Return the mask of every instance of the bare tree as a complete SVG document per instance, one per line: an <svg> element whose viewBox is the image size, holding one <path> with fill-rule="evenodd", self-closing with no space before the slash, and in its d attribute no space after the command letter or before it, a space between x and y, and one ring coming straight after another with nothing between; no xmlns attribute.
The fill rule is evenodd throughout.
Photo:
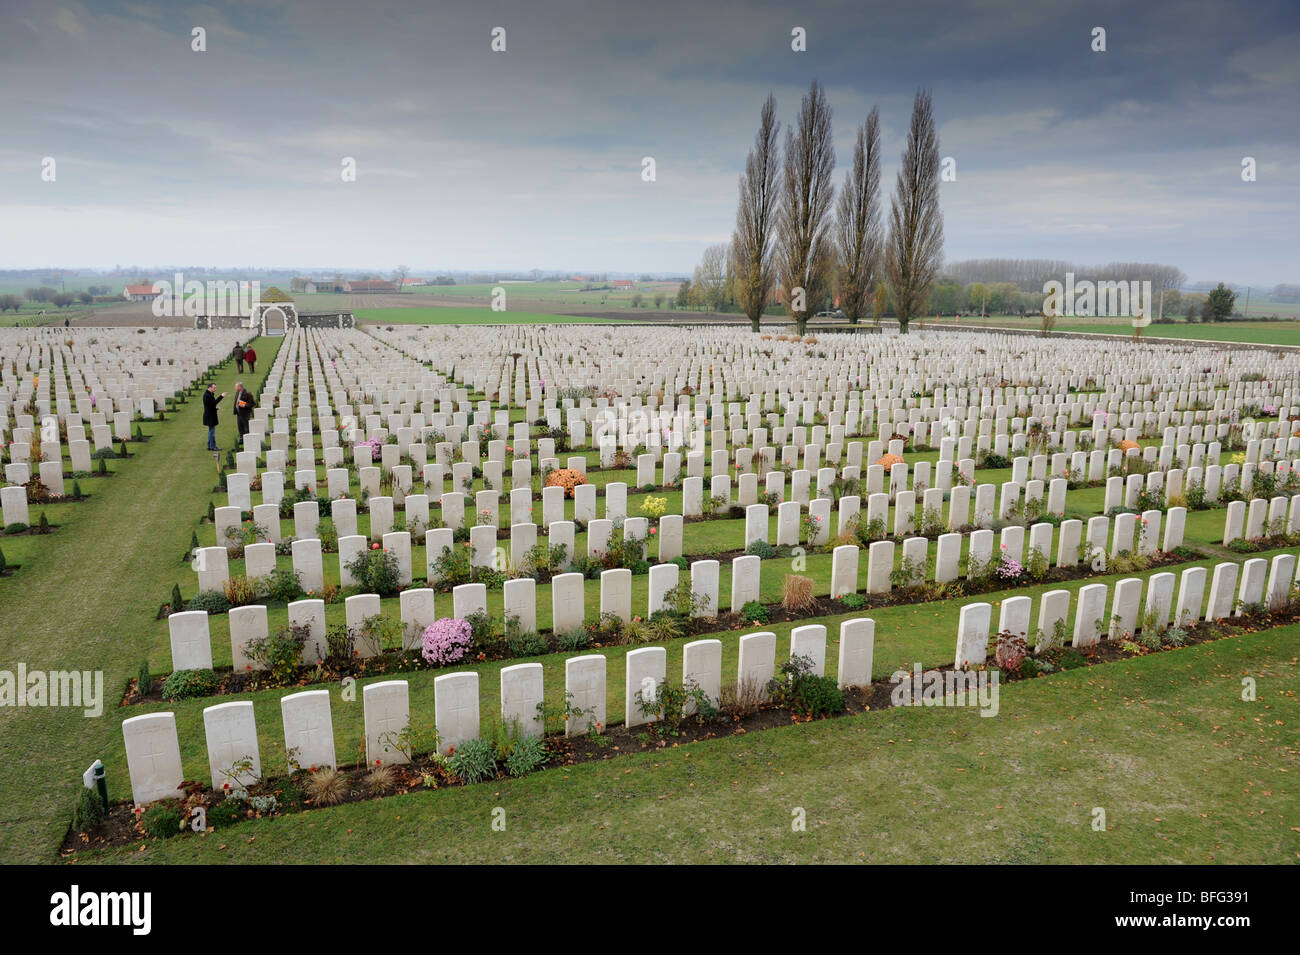
<svg viewBox="0 0 1300 955"><path fill-rule="evenodd" d="M397 292L402 292L405 279L410 271L409 266L404 265L400 265L394 270L393 277Z"/></svg>
<svg viewBox="0 0 1300 955"><path fill-rule="evenodd" d="M732 256L735 272L734 288L738 303L750 320L754 332L759 332L761 317L770 297L775 280L773 241L780 177L779 122L775 119L776 100L770 94L762 108L759 128L739 183L739 200L736 225L732 240Z"/></svg>
<svg viewBox="0 0 1300 955"><path fill-rule="evenodd" d="M728 269L728 247L724 242L706 247L700 264L695 270L693 285L698 289L701 300L710 310L717 311L725 304L727 293Z"/></svg>
<svg viewBox="0 0 1300 955"><path fill-rule="evenodd" d="M915 98L906 147L897 177L890 215L890 236L887 244L886 267L891 297L902 333L906 333L910 319L923 310L931 286L942 262L943 242L943 224L939 201L940 177L940 160L931 99L929 91L919 90Z"/></svg>
<svg viewBox="0 0 1300 955"><path fill-rule="evenodd" d="M856 324L861 316L867 313L878 268L883 239L880 218L879 190L880 182L880 139L878 110L873 107L864 124L858 131L852 168L848 172L838 200L836 230L836 241L840 274L840 306L850 324Z"/></svg>
<svg viewBox="0 0 1300 955"><path fill-rule="evenodd" d="M814 81L801 103L797 127L787 131L781 204L777 241L782 282L785 290L787 309L795 321L797 335L805 335L809 312L824 304L829 288L830 264L833 252L829 236L830 214L834 191L832 179L835 161L831 130L831 110L820 83Z"/></svg>

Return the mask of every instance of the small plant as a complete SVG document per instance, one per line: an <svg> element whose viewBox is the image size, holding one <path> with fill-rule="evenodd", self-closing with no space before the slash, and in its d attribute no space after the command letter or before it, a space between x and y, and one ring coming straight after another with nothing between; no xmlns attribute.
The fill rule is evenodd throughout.
<svg viewBox="0 0 1300 955"><path fill-rule="evenodd" d="M400 566L396 554L382 549L363 550L345 565L363 591L388 596L398 593L400 585Z"/></svg>
<svg viewBox="0 0 1300 955"><path fill-rule="evenodd" d="M717 714L717 709L708 694L692 679L678 685L666 680L655 686L653 693L647 698L641 689L636 690L634 702L642 716L653 719L650 732L657 736L678 735L682 723L693 715L698 723L710 719Z"/></svg>
<svg viewBox="0 0 1300 955"><path fill-rule="evenodd" d="M1022 664L1026 657L1027 651L1027 643L1025 635L1014 633L1010 631L1002 631L997 634L994 659L997 666L1006 673L1016 675L1020 673Z"/></svg>
<svg viewBox="0 0 1300 955"><path fill-rule="evenodd" d="M393 770L390 766L378 762L368 772L366 778L366 786L372 793L383 794L388 793L396 786L397 780Z"/></svg>
<svg viewBox="0 0 1300 955"><path fill-rule="evenodd" d="M576 628L555 635L558 650L569 652L588 649L591 644L591 636L585 628Z"/></svg>
<svg viewBox="0 0 1300 955"><path fill-rule="evenodd" d="M312 805L325 806L337 805L344 799L348 792L347 777L333 767L324 767L309 773L304 786L305 792Z"/></svg>
<svg viewBox="0 0 1300 955"><path fill-rule="evenodd" d="M472 784L495 777L498 772L495 744L487 740L476 738L465 741L455 748L447 760L447 769L468 784Z"/></svg>
<svg viewBox="0 0 1300 955"><path fill-rule="evenodd" d="M161 693L164 700L173 701L209 696L216 691L220 683L219 677L210 669L200 669L196 670L176 670L164 680Z"/></svg>
<svg viewBox="0 0 1300 955"><path fill-rule="evenodd" d="M902 559L899 566L890 572L889 578L892 586L902 588L908 588L913 587L923 582L925 567L923 559L913 558Z"/></svg>
<svg viewBox="0 0 1300 955"><path fill-rule="evenodd" d="M512 776L518 777L534 771L544 765L548 758L546 746L542 738L526 735L516 740L512 749L505 761L506 771Z"/></svg>
<svg viewBox="0 0 1300 955"><path fill-rule="evenodd" d="M238 607L254 603L258 598L258 591L254 581L249 580L245 575L233 575L227 581L224 588L224 595L226 600L231 607Z"/></svg>
<svg viewBox="0 0 1300 955"><path fill-rule="evenodd" d="M1042 581L1047 574L1049 567L1048 558L1040 547L1034 546L1030 551L1028 559L1025 564L1024 569L1029 578L1034 581Z"/></svg>
<svg viewBox="0 0 1300 955"><path fill-rule="evenodd" d="M788 612L803 612L811 609L815 604L815 599L813 593L813 582L810 578L798 575L789 574L784 577L782 587L782 608Z"/></svg>
<svg viewBox="0 0 1300 955"><path fill-rule="evenodd" d="M795 655L780 666L780 679L773 679L768 686L768 693L774 703L788 707L795 712L813 718L833 715L842 712L847 707L843 695L833 679L813 673L813 661L809 656Z"/></svg>
<svg viewBox="0 0 1300 955"><path fill-rule="evenodd" d="M756 712L766 700L766 688L762 683L752 678L745 678L734 683L729 683L722 688L720 696L720 709L723 714L734 720L740 720Z"/></svg>
<svg viewBox="0 0 1300 955"><path fill-rule="evenodd" d="M299 573L291 568L277 568L267 577L265 586L267 597L274 601L293 602L301 598L304 594Z"/></svg>
<svg viewBox="0 0 1300 955"><path fill-rule="evenodd" d="M839 598L842 605L849 610L858 610L864 608L867 604L866 598L861 594L854 592L844 594Z"/></svg>
<svg viewBox="0 0 1300 955"><path fill-rule="evenodd" d="M1161 640L1163 644L1172 647L1181 647L1186 644L1188 635L1186 629L1179 627L1170 627L1161 634Z"/></svg>
<svg viewBox="0 0 1300 955"><path fill-rule="evenodd" d="M296 677L302 661L302 652L311 631L308 626L283 627L272 634L251 639L242 648L243 655L252 662L268 672L275 683L282 686L289 685Z"/></svg>
<svg viewBox="0 0 1300 955"><path fill-rule="evenodd" d="M137 673L137 692L142 696L148 695L152 688L152 679L148 659L141 661L138 666Z"/></svg>
<svg viewBox="0 0 1300 955"><path fill-rule="evenodd" d="M741 617L745 620L754 623L768 623L771 619L771 615L767 607L757 601L748 601L742 607L740 611Z"/></svg>
<svg viewBox="0 0 1300 955"><path fill-rule="evenodd" d="M748 544L745 551L746 555L755 555L760 557L760 559L770 559L779 556L779 550L774 546L768 542L763 540L755 540Z"/></svg>
<svg viewBox="0 0 1300 955"><path fill-rule="evenodd" d="M667 498L663 497L652 497L644 498L641 505L641 513L653 519L657 519L665 513L667 506Z"/></svg>
<svg viewBox="0 0 1300 955"><path fill-rule="evenodd" d="M73 819L73 827L77 832L88 833L97 829L103 822L105 818L105 812L101 798L95 790L79 785L78 799L74 808Z"/></svg>
<svg viewBox="0 0 1300 955"><path fill-rule="evenodd" d="M140 825L147 835L156 838L170 838L179 834L183 825L183 817L180 809L173 805L160 802L147 807L140 817Z"/></svg>
<svg viewBox="0 0 1300 955"><path fill-rule="evenodd" d="M425 629L422 639L422 657L428 662L439 666L458 662L474 644L474 637L470 623L465 620L453 618L441 618Z"/></svg>

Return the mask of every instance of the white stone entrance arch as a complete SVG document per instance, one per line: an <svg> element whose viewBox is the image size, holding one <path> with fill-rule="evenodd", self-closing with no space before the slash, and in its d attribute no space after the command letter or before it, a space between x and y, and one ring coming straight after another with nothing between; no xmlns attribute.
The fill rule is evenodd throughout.
<svg viewBox="0 0 1300 955"><path fill-rule="evenodd" d="M292 302L269 303L258 302L252 306L251 327L260 329L261 335L283 336L289 328L298 328L298 317L295 306Z"/></svg>

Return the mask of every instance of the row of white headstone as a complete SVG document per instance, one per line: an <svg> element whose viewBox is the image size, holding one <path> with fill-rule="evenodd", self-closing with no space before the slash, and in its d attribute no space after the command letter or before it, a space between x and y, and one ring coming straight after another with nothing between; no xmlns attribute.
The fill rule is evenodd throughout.
<svg viewBox="0 0 1300 955"><path fill-rule="evenodd" d="M1239 615L1251 606L1280 607L1289 600L1297 581L1297 555L1286 553L1271 558L1252 558L1241 564L1226 561L1215 566L1202 619L1207 573L1206 567L1189 567L1180 573L1176 604L1174 600L1175 576L1172 572L1155 573L1146 580L1146 603L1141 602L1143 579L1129 577L1115 582L1109 617L1106 612L1108 588L1103 582L1080 587L1075 598L1075 615L1072 629L1067 625L1071 593L1059 588L1041 594L1036 626L1031 626L1031 598L1023 595L1001 600L997 630L991 631L993 605L982 601L961 607L955 658L956 667L983 665L988 655L990 634L1006 632L1028 637L1037 634L1037 652L1052 644L1060 623L1071 636L1072 647L1094 646L1106 634L1109 639L1128 638L1150 624L1158 634L1170 626L1188 627L1204 619L1212 622Z"/></svg>
<svg viewBox="0 0 1300 955"><path fill-rule="evenodd" d="M180 796L183 773L174 712L162 712L129 718L122 725L133 798L137 805ZM253 702L238 701L203 709L209 772L214 790L248 787L263 776ZM294 693L280 699L285 749L293 761L288 768L314 769L337 766L329 690L319 689ZM370 683L362 688L367 765L409 762L409 683L403 679ZM436 677L433 686L438 750L444 754L481 733L479 673L459 672ZM566 736L601 731L606 727L606 656L588 653L565 660ZM522 733L539 737L543 732L544 671L541 663L522 663L500 670L500 719L504 725L516 724ZM629 728L658 719L652 706L667 675L667 652L665 647L643 647L625 653L624 724ZM870 684L874 651L874 622L866 617L841 623L837 683L842 687ZM776 634L760 631L740 637L736 683L761 697L776 673ZM720 702L722 685L722 641L706 638L683 646L682 685L696 684L716 706ZM814 623L791 632L791 655L810 658L815 674L824 675L827 650L827 627Z"/></svg>

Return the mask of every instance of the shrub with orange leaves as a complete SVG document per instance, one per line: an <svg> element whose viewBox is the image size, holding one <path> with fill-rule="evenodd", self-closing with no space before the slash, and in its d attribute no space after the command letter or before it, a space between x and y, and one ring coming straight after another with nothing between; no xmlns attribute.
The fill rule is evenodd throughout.
<svg viewBox="0 0 1300 955"><path fill-rule="evenodd" d="M881 457L877 463L887 472L896 464L906 463L901 456L887 453Z"/></svg>
<svg viewBox="0 0 1300 955"><path fill-rule="evenodd" d="M1136 449L1140 449L1140 445L1136 442L1131 440L1122 440L1117 446L1120 451L1126 453L1130 450Z"/></svg>
<svg viewBox="0 0 1300 955"><path fill-rule="evenodd" d="M550 487L557 486L563 488L566 497L570 498L574 497L574 490L576 486L588 484L587 479L583 473L575 469L564 468L552 471L547 477L546 486Z"/></svg>

